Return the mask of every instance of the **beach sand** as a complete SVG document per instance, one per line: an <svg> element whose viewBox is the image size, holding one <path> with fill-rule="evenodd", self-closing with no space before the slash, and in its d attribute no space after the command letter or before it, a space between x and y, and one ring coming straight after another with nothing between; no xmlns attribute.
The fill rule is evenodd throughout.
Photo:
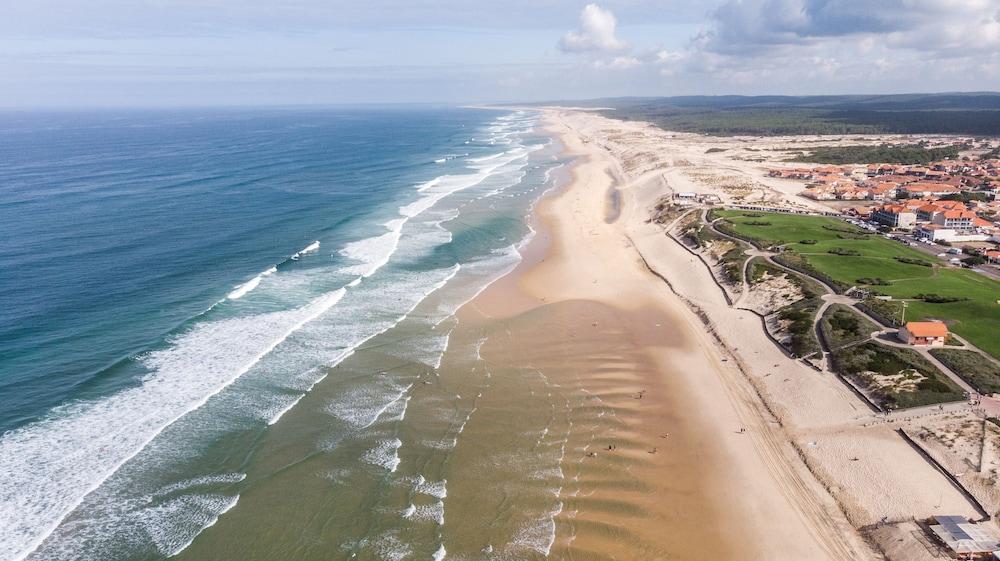
<svg viewBox="0 0 1000 561"><path fill-rule="evenodd" d="M596 425L591 437L567 442L570 451L562 463L566 482L560 494L565 505L555 518L557 531L552 553L559 559L865 559L873 556L820 483L813 478L748 380L694 311L676 295L666 281L651 273L633 244L634 226L645 222L649 208L632 193L614 192L623 164L599 145L584 139L560 110L546 113L547 126L577 158L569 185L539 203L533 216L537 233L519 267L460 310L460 329L489 334L481 351L486 364L499 371L535 369L555 384L583 392L616 415L615 424ZM686 276L676 269L669 276Z"/></svg>

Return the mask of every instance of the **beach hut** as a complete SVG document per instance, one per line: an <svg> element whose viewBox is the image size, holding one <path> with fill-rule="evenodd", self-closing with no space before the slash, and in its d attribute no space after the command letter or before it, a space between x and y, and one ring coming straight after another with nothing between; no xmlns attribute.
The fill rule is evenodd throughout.
<svg viewBox="0 0 1000 561"><path fill-rule="evenodd" d="M948 330L946 325L942 322L930 321L922 322L908 322L898 330L898 338L902 341L910 345L919 346L943 346L948 336Z"/></svg>
<svg viewBox="0 0 1000 561"><path fill-rule="evenodd" d="M994 528L986 524L978 524L969 522L964 516L934 516L934 523L928 526L935 536L955 555L960 559L994 559L994 552L1000 551L1000 536Z"/></svg>

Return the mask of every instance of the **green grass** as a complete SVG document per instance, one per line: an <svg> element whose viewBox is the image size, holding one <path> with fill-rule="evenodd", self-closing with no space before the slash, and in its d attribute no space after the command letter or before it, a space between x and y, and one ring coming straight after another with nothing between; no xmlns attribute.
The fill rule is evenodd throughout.
<svg viewBox="0 0 1000 561"><path fill-rule="evenodd" d="M831 353L835 370L840 374L852 376L867 386L870 392L876 396L883 405L892 408L906 408L959 400L963 398L964 392L927 360L912 350L886 346L873 342L867 342L859 345L843 348ZM918 383L913 391L898 391L887 388L881 388L874 384L872 373L888 376L904 373L915 378L913 371L926 378Z"/></svg>
<svg viewBox="0 0 1000 561"><path fill-rule="evenodd" d="M1000 393L1000 367L978 353L969 350L942 348L936 348L928 351L935 357L947 366L982 394Z"/></svg>
<svg viewBox="0 0 1000 561"><path fill-rule="evenodd" d="M868 339L873 332L877 331L881 328L876 325L846 305L838 304L833 304L826 309L820 322L820 328L826 341L832 349L837 349L846 345Z"/></svg>
<svg viewBox="0 0 1000 561"><path fill-rule="evenodd" d="M792 261L798 260L841 287L855 286L859 278L882 278L890 284L871 287L874 291L901 299L911 299L920 294L936 294L941 296L967 298L959 302L936 304L915 300L908 302L906 320L940 319L948 323L951 330L995 357L1000 357L1000 309L1000 282L969 270L941 266L931 267L901 262L895 258L910 258L926 262L932 260L929 256L912 248L877 235L869 235L862 239L842 239L834 229L852 228L837 218L828 217L733 211L718 211L716 216L725 217L730 223L730 228L741 235L781 245L796 252L786 258ZM860 255L835 255L826 252L837 247L857 251ZM802 239L816 240L815 244L799 244ZM767 221L771 226L758 225Z"/></svg>

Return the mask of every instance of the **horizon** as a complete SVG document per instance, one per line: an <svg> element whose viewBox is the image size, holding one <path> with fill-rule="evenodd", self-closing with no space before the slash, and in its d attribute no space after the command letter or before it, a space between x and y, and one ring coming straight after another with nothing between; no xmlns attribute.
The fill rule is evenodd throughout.
<svg viewBox="0 0 1000 561"><path fill-rule="evenodd" d="M113 0L86 8L64 0L55 0L45 5L16 5L0 28L4 33L0 72L5 78L0 107L150 107L320 105L402 102L468 104L702 95L824 95L834 91L881 95L910 92L1000 91L1000 4L992 0L958 0L944 4L927 0L882 0L862 6L841 0L716 0L707 4L682 0L611 0L594 3L555 0L543 4L514 0L469 6L445 0L425 0L400 6L390 0L329 5L313 0L298 0L278 7L222 0L206 6L184 0L138 3Z"/></svg>
<svg viewBox="0 0 1000 561"><path fill-rule="evenodd" d="M134 110L184 110L257 109L280 110L337 108L396 108L437 107L505 110L515 106L557 107L567 104L586 102L647 99L651 100L703 98L709 99L730 98L755 99L762 98L788 98L799 99L822 98L865 98L923 96L968 96L983 95L1000 97L1000 89L992 90L940 91L910 91L886 94L866 93L831 93L802 95L782 93L743 94L735 93L672 95L628 95L603 97L530 100L460 101L407 101L385 102L379 101L275 103L228 103L169 105L138 104L106 105L54 105L50 106L0 105L0 113L58 112L88 110L93 111Z"/></svg>

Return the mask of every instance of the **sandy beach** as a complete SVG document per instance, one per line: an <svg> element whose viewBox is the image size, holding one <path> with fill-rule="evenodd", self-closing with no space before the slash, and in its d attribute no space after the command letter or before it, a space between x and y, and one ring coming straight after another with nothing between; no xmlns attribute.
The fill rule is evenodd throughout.
<svg viewBox="0 0 1000 561"><path fill-rule="evenodd" d="M557 521L557 537L553 551L559 558L676 559L865 559L874 556L838 506L788 442L785 430L741 369L741 359L715 337L683 297L696 297L700 290L687 284L704 282L686 257L659 252L641 253L637 247L650 232L643 228L655 195L625 173L621 161L577 127L597 116L553 110L546 112L545 124L577 159L568 185L538 204L534 217L537 234L518 269L492 286L460 312L461 324L504 333L490 338L481 353L489 365L538 369L548 377L584 390L615 410L620 422L604 434L595 434L573 476L576 487ZM746 339L743 353L756 354L768 344Z"/></svg>

